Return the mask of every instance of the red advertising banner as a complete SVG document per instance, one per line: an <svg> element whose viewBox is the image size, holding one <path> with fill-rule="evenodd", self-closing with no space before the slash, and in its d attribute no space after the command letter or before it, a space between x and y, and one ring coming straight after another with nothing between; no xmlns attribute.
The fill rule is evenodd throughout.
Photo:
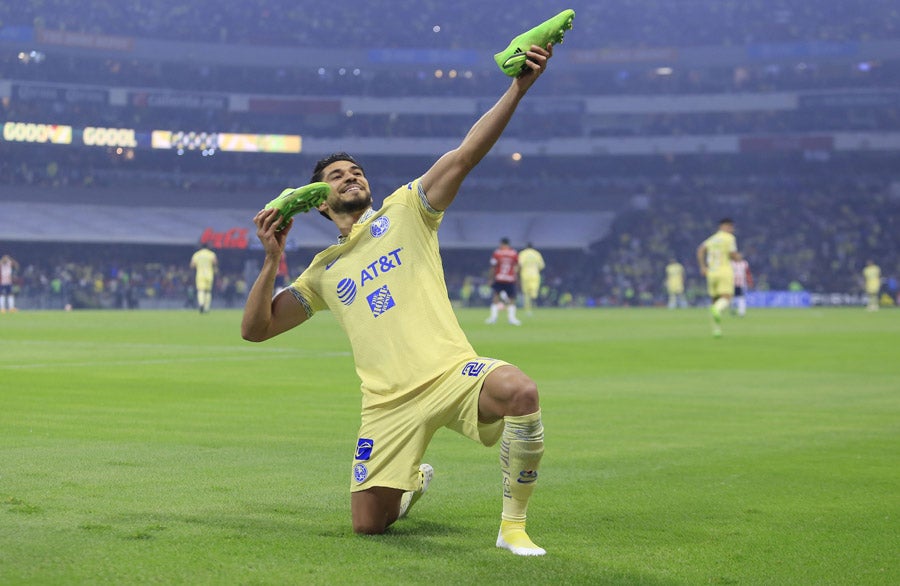
<svg viewBox="0 0 900 586"><path fill-rule="evenodd" d="M232 228L224 232L218 232L207 226L201 237L201 244L209 244L212 248L221 249L248 249L248 238L249 230L244 228Z"/></svg>

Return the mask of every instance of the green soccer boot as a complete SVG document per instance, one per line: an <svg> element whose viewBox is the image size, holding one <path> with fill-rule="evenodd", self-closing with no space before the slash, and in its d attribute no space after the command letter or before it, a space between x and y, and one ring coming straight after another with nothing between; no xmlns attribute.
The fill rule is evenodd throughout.
<svg viewBox="0 0 900 586"><path fill-rule="evenodd" d="M525 63L527 59L526 52L534 45L545 47L549 44L555 45L562 42L566 31L571 29L575 13L573 9L568 9L513 39L507 49L495 55L494 60L503 72L510 77L517 77L526 67Z"/></svg>
<svg viewBox="0 0 900 586"><path fill-rule="evenodd" d="M287 188L276 198L269 202L264 209L276 208L283 218L277 230L283 229L289 220L298 213L304 213L319 206L322 202L326 200L331 190L330 184L323 182L318 182L297 188Z"/></svg>

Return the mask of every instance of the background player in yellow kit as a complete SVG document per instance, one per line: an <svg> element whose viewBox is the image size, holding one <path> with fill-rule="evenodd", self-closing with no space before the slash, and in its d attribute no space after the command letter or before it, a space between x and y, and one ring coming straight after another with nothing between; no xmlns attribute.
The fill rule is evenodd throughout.
<svg viewBox="0 0 900 586"><path fill-rule="evenodd" d="M543 257L539 251L535 249L532 243L528 242L525 248L518 253L518 257L521 287L524 299L524 308L528 314L531 314L539 294L541 282L541 272L545 267L545 263Z"/></svg>
<svg viewBox="0 0 900 586"><path fill-rule="evenodd" d="M719 223L718 231L704 241L697 249L697 258L701 274L707 278L708 292L713 302L710 309L713 319L713 334L717 337L721 335L720 323L723 312L730 307L734 291L734 277L731 261L738 259L736 240L734 233L734 222L729 218L723 218Z"/></svg>
<svg viewBox="0 0 900 586"><path fill-rule="evenodd" d="M879 297L881 286L881 269L874 261L870 259L863 270L863 276L865 284L865 289L867 296L867 311L877 311L879 308Z"/></svg>
<svg viewBox="0 0 900 586"><path fill-rule="evenodd" d="M428 486L433 470L421 461L434 432L445 426L487 446L500 441L502 516L496 545L519 555L543 555L545 551L533 543L524 529L528 502L535 485L543 449L543 429L536 384L516 366L475 353L458 323L447 294L437 237L445 210L453 201L464 179L499 139L520 101L545 69L553 47L532 46L527 52L527 70L513 80L505 93L472 127L459 146L443 155L421 176L400 187L375 212L368 181L361 165L346 153L337 153L318 162L311 178L331 185L331 193L317 209L335 223L340 235L337 243L318 254L290 287L272 298L271 294L280 258L292 224L278 231L281 220L277 209L262 210L253 218L266 254L262 269L249 294L240 328L244 339L263 342L301 324L323 309L329 309L350 339L363 397L361 423L350 473L352 524L357 533L380 534L406 513Z"/></svg>
<svg viewBox="0 0 900 586"><path fill-rule="evenodd" d="M668 309L672 309L681 308L686 306L686 302L684 294L684 276L685 270L682 264L678 262L676 258L671 258L665 268L666 276L665 284L668 296Z"/></svg>
<svg viewBox="0 0 900 586"><path fill-rule="evenodd" d="M190 263L190 267L196 271L195 278L196 292L198 309L200 313L206 313L210 311L212 298L212 291L213 283L218 264L217 255L209 247L208 243L203 243L200 249L195 252L192 257Z"/></svg>

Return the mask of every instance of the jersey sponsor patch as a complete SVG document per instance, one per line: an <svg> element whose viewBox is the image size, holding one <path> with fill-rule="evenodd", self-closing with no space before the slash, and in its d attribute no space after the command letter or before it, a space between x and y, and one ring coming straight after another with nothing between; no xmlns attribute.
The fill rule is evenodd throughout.
<svg viewBox="0 0 900 586"><path fill-rule="evenodd" d="M369 438L359 438L358 440L355 458L357 460L364 461L368 461L371 457L374 444L374 440Z"/></svg>
<svg viewBox="0 0 900 586"><path fill-rule="evenodd" d="M360 273L360 287L365 287L367 282L372 281L390 271L403 265L400 255L401 248L397 248L371 262L362 269Z"/></svg>
<svg viewBox="0 0 900 586"><path fill-rule="evenodd" d="M358 484L364 482L368 475L368 471L367 467L363 464L359 463L353 467L353 472L354 478Z"/></svg>
<svg viewBox="0 0 900 586"><path fill-rule="evenodd" d="M366 297L374 317L377 317L396 305L390 291L386 285L384 285Z"/></svg>
<svg viewBox="0 0 900 586"><path fill-rule="evenodd" d="M350 306L355 299L357 292L357 287L354 281L350 278L344 278L337 284L337 294L340 301L345 305Z"/></svg>

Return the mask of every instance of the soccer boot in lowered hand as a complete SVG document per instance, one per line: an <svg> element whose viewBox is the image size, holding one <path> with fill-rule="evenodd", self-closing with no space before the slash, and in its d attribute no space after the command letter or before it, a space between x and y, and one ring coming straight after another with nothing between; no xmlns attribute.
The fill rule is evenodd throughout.
<svg viewBox="0 0 900 586"><path fill-rule="evenodd" d="M562 42L566 31L572 29L572 23L575 14L574 10L568 9L514 38L505 50L496 54L494 60L503 72L510 77L517 77L526 67L525 63L527 59L526 52L534 45L544 48L549 44L555 45Z"/></svg>
<svg viewBox="0 0 900 586"><path fill-rule="evenodd" d="M304 213L319 206L329 195L331 188L329 184L324 182L316 182L297 188L286 188L279 196L268 203L264 209L277 209L283 218L277 230L283 229L291 218L298 213Z"/></svg>

